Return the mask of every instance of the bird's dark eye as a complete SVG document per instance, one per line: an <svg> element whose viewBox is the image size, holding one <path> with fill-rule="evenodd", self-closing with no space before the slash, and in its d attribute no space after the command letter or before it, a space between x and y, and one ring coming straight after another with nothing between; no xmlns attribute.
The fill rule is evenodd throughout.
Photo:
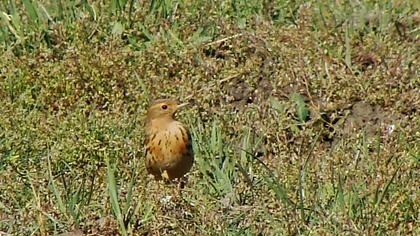
<svg viewBox="0 0 420 236"><path fill-rule="evenodd" d="M160 107L164 110L166 110L168 108L167 105L163 105Z"/></svg>

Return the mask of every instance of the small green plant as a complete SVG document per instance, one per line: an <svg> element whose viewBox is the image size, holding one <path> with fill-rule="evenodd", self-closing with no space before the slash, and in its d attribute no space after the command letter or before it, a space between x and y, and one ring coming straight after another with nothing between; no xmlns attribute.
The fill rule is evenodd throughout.
<svg viewBox="0 0 420 236"><path fill-rule="evenodd" d="M197 123L192 127L191 132L193 139L194 152L196 157L197 166L204 178L206 183L210 184L210 193L214 194L217 196L223 196L233 192L234 179L235 173L235 163L231 156L229 155L230 149L229 145L225 141L219 123L215 121L212 124L211 129L204 129L203 123ZM211 137L208 140L207 137Z"/></svg>

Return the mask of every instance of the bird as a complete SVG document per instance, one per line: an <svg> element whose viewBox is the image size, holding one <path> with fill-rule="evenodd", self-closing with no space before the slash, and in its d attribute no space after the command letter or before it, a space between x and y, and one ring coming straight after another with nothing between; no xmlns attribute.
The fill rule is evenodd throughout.
<svg viewBox="0 0 420 236"><path fill-rule="evenodd" d="M191 135L185 125L175 119L175 114L180 108L185 107L188 103L179 104L176 100L170 99L157 99L150 104L146 114L145 125L145 164L147 172L154 176L155 180L171 181L184 177L192 168L194 161L194 156L191 141Z"/></svg>

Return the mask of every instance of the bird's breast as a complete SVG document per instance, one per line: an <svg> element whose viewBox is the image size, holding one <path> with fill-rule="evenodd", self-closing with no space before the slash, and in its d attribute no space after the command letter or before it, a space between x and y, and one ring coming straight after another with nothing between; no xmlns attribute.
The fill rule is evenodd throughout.
<svg viewBox="0 0 420 236"><path fill-rule="evenodd" d="M162 168L166 168L168 166L176 164L176 162L180 161L184 156L190 152L189 147L190 147L189 142L190 142L188 133L185 127L180 123L175 121L165 127L161 127L153 131L149 135L149 142L147 145L147 150L148 154L153 161Z"/></svg>

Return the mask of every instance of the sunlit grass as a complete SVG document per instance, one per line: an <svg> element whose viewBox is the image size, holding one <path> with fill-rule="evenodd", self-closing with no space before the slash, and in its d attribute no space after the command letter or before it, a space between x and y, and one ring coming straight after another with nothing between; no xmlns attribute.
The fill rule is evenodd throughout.
<svg viewBox="0 0 420 236"><path fill-rule="evenodd" d="M79 232L95 235L140 235L145 234L226 235L419 234L418 211L419 120L417 114L418 52L418 4L412 1L391 1L358 3L330 1L149 1L117 0L104 2L90 1L4 1L0 3L0 48L3 53L0 62L0 231L13 235L53 235L65 232ZM143 160L143 120L148 101L161 97L172 97L191 104L176 116L187 125L191 133L196 162L182 191L177 184L157 184L145 171Z"/></svg>

